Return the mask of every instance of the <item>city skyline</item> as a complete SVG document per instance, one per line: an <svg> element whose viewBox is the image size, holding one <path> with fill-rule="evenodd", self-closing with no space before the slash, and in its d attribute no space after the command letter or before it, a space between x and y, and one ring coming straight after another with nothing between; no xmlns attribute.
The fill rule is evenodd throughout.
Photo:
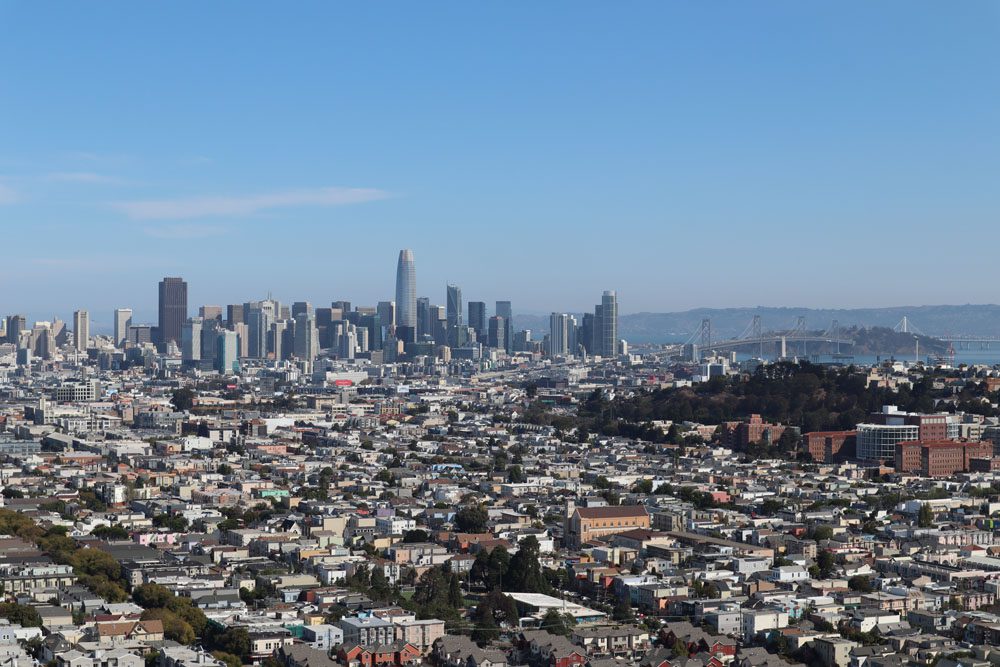
<svg viewBox="0 0 1000 667"><path fill-rule="evenodd" d="M332 292L373 304L394 294L375 239L414 249L427 285L455 282L484 302L512 298L522 312L586 311L590 295L612 286L627 296L627 312L671 312L697 307L764 306L864 307L912 303L993 303L1000 266L972 261L960 272L908 271L940 261L940 245L926 238L943 232L987 246L997 240L998 195L991 184L1000 167L995 120L999 93L983 83L1000 46L994 35L996 5L973 2L959 8L896 2L827 7L779 1L763 6L639 2L628 13L589 3L512 7L399 7L388 16L372 8L303 4L293 32L277 31L283 10L252 3L188 9L108 4L47 11L33 2L0 5L0 57L32 66L7 73L0 95L7 121L0 130L0 211L8 244L20 250L0 267L6 311L67 318L80 306L96 314L148 299L144 286L166 275L185 275L193 302L218 303L269 292L319 302ZM743 258L728 271L713 270L718 247L730 245ZM238 262L205 261L222 253ZM900 262L869 259L889 254Z"/></svg>

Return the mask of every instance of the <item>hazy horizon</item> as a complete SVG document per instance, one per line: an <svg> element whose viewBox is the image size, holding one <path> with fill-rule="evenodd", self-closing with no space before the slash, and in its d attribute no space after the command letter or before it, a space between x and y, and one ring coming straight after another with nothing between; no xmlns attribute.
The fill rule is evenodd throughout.
<svg viewBox="0 0 1000 667"><path fill-rule="evenodd" d="M465 300L512 300L516 312L586 311L610 288L618 291L622 314L752 304L810 303L835 308L993 300L1000 267L974 251L999 241L1000 91L988 84L1000 53L1000 6L982 1L950 5L920 2L810 4L788 1L761 3L579 3L358 5L234 3L156 5L127 3L0 3L0 54L8 64L0 83L0 220L9 252L0 267L4 292L0 312L59 313L65 320L76 307L96 314L131 305L144 320L155 311L156 281L169 274L188 280L191 307L261 298L367 303L393 299L398 249L414 250L418 294L443 304L446 281L461 284Z"/></svg>

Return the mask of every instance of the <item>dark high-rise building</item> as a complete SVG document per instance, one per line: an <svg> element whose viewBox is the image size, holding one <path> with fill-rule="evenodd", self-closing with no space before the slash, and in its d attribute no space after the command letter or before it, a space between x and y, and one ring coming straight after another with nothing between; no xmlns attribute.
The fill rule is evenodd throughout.
<svg viewBox="0 0 1000 667"><path fill-rule="evenodd" d="M312 305L308 302L294 302L292 305L290 314L292 319L294 319L301 314L312 314L313 310Z"/></svg>
<svg viewBox="0 0 1000 667"><path fill-rule="evenodd" d="M594 353L603 357L617 357L618 343L618 305L615 291L605 291L602 296L602 303L595 307L593 338Z"/></svg>
<svg viewBox="0 0 1000 667"><path fill-rule="evenodd" d="M492 348L501 349L506 349L507 345L505 338L506 332L506 324L504 318L499 316L494 316L489 319L488 332L488 346Z"/></svg>
<svg viewBox="0 0 1000 667"><path fill-rule="evenodd" d="M509 353L513 351L513 321L512 306L510 301L496 301L495 308L495 315L504 319L505 329L504 339L505 343L504 349Z"/></svg>
<svg viewBox="0 0 1000 667"><path fill-rule="evenodd" d="M26 317L23 315L12 315L7 317L6 324L6 339L8 343L18 344L21 332L26 329Z"/></svg>
<svg viewBox="0 0 1000 667"><path fill-rule="evenodd" d="M463 319L462 294L460 286L448 284L446 292L446 310L448 334L448 344L454 347L465 344L465 327Z"/></svg>
<svg viewBox="0 0 1000 667"><path fill-rule="evenodd" d="M179 345L182 339L182 329L187 316L187 284L181 277L166 277L159 283L158 334L157 344L165 345L172 341Z"/></svg>
<svg viewBox="0 0 1000 667"><path fill-rule="evenodd" d="M446 309L439 305L431 305L429 308L430 329L428 333L432 336L438 345L448 345L448 333Z"/></svg>
<svg viewBox="0 0 1000 667"><path fill-rule="evenodd" d="M460 286L447 284L446 305L446 309L447 321L449 328L457 327L463 325L462 308L462 294Z"/></svg>
<svg viewBox="0 0 1000 667"><path fill-rule="evenodd" d="M487 319L486 306L485 302L475 301L468 303L468 324L476 333L476 339L480 342L485 342L487 331Z"/></svg>
<svg viewBox="0 0 1000 667"><path fill-rule="evenodd" d="M416 300L417 332L417 339L419 340L426 335L432 335L430 315L430 301L428 297L421 297Z"/></svg>
<svg viewBox="0 0 1000 667"><path fill-rule="evenodd" d="M395 326L406 327L415 332L417 328L417 315L415 265L413 254L410 249L402 249L399 254L397 267L396 286L396 307ZM386 326L390 326L390 322L385 322Z"/></svg>
<svg viewBox="0 0 1000 667"><path fill-rule="evenodd" d="M245 321L245 313L243 304L231 304L227 306L227 312L226 325L230 328L237 324L244 323Z"/></svg>
<svg viewBox="0 0 1000 667"><path fill-rule="evenodd" d="M595 337L595 314L591 313L584 313L578 337L579 341L583 346L588 355L592 355L596 352L594 343Z"/></svg>

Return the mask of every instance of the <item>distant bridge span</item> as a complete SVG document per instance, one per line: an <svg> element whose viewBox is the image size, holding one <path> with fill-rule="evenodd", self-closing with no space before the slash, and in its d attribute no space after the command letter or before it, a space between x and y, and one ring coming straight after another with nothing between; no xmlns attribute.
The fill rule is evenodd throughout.
<svg viewBox="0 0 1000 667"><path fill-rule="evenodd" d="M721 351L756 345L758 346L765 345L779 345L783 342L789 346L800 343L826 343L838 345L853 346L856 342L851 339L818 335L810 336L784 336L775 334L757 338L744 338L710 342L706 347L699 346L701 351Z"/></svg>

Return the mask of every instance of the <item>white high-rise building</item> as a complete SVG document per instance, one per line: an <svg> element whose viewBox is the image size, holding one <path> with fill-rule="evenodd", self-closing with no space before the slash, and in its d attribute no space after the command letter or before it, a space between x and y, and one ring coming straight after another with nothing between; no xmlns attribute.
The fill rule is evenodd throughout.
<svg viewBox="0 0 1000 667"><path fill-rule="evenodd" d="M415 264L413 254L411 249L402 249L399 254L396 281L396 325L402 327L410 327L415 336L417 325ZM391 326L391 323L383 322L383 326Z"/></svg>
<svg viewBox="0 0 1000 667"><path fill-rule="evenodd" d="M318 341L318 332L316 326L314 317L309 313L300 313L295 317L294 346L295 357L307 361L314 361L318 353L319 346Z"/></svg>
<svg viewBox="0 0 1000 667"><path fill-rule="evenodd" d="M87 349L89 342L89 313L85 310L76 310L73 315L73 338L74 346L77 351L83 352Z"/></svg>
<svg viewBox="0 0 1000 667"><path fill-rule="evenodd" d="M549 356L564 356L568 354L569 348L569 323L570 317L564 313L551 313L550 320Z"/></svg>
<svg viewBox="0 0 1000 667"><path fill-rule="evenodd" d="M183 361L198 361L201 359L203 318L199 317L194 317L186 320L182 326L181 337L181 349Z"/></svg>
<svg viewBox="0 0 1000 667"><path fill-rule="evenodd" d="M114 343L116 347L123 347L127 340L129 327L131 326L133 313L132 309L128 308L120 308L114 310Z"/></svg>

